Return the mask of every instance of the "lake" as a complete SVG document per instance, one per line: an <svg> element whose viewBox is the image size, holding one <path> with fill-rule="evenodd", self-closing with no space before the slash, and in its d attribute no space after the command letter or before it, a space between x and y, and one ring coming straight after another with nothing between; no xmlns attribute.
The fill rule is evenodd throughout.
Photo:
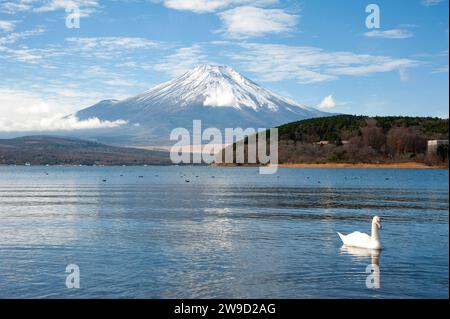
<svg viewBox="0 0 450 319"><path fill-rule="evenodd" d="M448 170L366 169L280 169L276 175L258 175L258 168L188 166L144 167L26 167L2 166L0 170L0 298L449 298L449 197ZM384 248L379 255L373 252L343 248L336 231L347 233L357 230L369 233L373 215L381 215L383 226L380 235ZM66 267L69 263L79 266L80 289L66 288ZM365 272L370 264L376 265L374 272Z"/></svg>

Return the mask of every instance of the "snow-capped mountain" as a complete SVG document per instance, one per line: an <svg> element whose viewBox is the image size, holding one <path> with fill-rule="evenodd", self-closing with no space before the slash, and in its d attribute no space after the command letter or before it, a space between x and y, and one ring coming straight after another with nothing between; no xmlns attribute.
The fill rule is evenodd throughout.
<svg viewBox="0 0 450 319"><path fill-rule="evenodd" d="M124 127L108 130L117 133L121 131L122 137L127 136L132 144L142 144L151 145L168 143L171 130L177 127L192 128L192 120L202 120L203 127L216 127L220 129L240 127L267 128L293 121L307 118L323 116L328 114L299 104L261 87L229 67L212 65L201 65L177 78L157 86L141 94L121 101L113 100L106 100L80 111L75 114L81 120L92 118L111 121L123 120L129 123Z"/></svg>
<svg viewBox="0 0 450 319"><path fill-rule="evenodd" d="M174 80L161 84L133 99L138 103L148 105L170 105L183 108L192 105L202 105L206 107L231 107L241 110L245 108L249 108L257 111L266 108L272 111L277 111L283 106L291 104L301 108L302 107L293 102L262 88L253 82L241 75L230 67L224 66L201 65Z"/></svg>

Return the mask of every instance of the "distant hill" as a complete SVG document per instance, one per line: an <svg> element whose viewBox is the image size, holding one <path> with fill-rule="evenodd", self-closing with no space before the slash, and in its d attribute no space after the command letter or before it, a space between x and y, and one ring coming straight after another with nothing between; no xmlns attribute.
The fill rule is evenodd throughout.
<svg viewBox="0 0 450 319"><path fill-rule="evenodd" d="M279 162L283 164L298 163L318 164L327 163L370 163L374 164L387 163L415 162L433 165L448 164L448 145L440 147L433 153L427 152L428 140L449 140L449 120L445 119L425 117L376 117L345 115L333 116L302 120L279 126Z"/></svg>
<svg viewBox="0 0 450 319"><path fill-rule="evenodd" d="M118 165L171 164L169 154L170 153L129 148L115 147L93 142L83 140L48 136L29 136L10 139L0 139L0 164L22 164L29 163L33 165L54 165L59 164L82 165Z"/></svg>

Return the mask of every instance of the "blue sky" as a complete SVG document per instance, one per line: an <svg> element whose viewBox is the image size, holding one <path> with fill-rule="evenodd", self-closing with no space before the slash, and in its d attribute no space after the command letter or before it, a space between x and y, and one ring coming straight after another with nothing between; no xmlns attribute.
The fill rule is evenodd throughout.
<svg viewBox="0 0 450 319"><path fill-rule="evenodd" d="M54 119L93 104L102 99L129 97L180 74L199 64L208 63L229 65L244 75L264 86L308 106L317 107L333 112L374 115L408 115L448 117L449 94L448 39L448 0L386 0L382 1L272 0L0 0L0 130L20 130L54 125ZM380 29L366 28L366 5L376 3L380 9ZM80 8L80 28L66 28L66 8Z"/></svg>

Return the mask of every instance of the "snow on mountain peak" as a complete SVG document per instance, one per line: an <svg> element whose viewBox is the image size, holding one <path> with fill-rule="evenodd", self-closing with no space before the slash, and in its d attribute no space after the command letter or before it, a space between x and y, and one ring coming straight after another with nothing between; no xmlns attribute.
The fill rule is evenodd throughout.
<svg viewBox="0 0 450 319"><path fill-rule="evenodd" d="M218 65L200 65L189 71L177 78L157 86L138 96L138 102L147 104L168 105L177 105L182 107L186 107L190 105L201 105L205 107L231 107L237 109L250 108L256 111L263 109L267 109L271 111L278 111L281 105L289 105L290 108L295 107L307 109L290 100L289 100L261 87L243 76L230 67Z"/></svg>

